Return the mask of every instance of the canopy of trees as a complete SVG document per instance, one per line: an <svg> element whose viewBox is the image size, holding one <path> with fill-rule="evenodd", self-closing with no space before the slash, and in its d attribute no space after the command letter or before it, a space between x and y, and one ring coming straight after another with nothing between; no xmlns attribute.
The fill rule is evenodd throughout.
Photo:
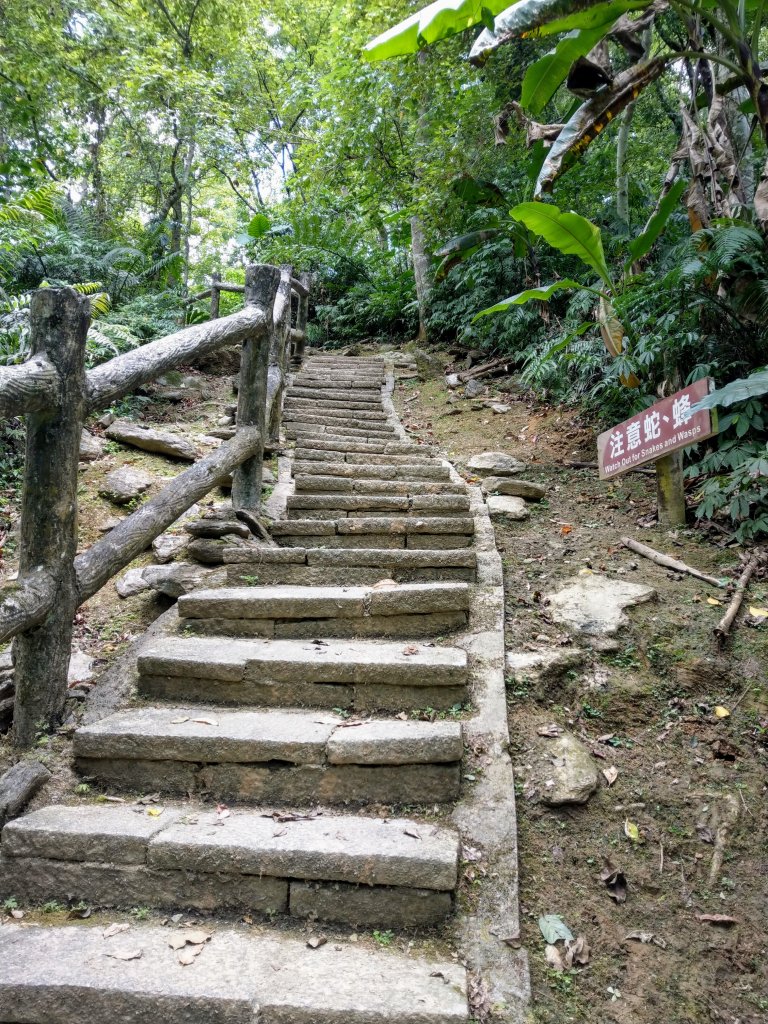
<svg viewBox="0 0 768 1024"><path fill-rule="evenodd" d="M601 422L620 419L683 383L710 374L724 390L720 439L690 459L702 516L727 515L742 540L768 531L768 462L762 396L767 387L768 84L763 82L766 42L762 2L693 0L520 0L440 0L423 9L401 0L288 3L253 0L6 0L0 15L0 362L25 357L27 293L44 283L69 282L93 295L92 362L209 314L204 304L184 303L215 272L239 282L246 261L288 262L315 275L314 343L340 344L365 338L477 348L514 356L525 384L549 400L579 402ZM240 301L225 293L224 312Z"/></svg>

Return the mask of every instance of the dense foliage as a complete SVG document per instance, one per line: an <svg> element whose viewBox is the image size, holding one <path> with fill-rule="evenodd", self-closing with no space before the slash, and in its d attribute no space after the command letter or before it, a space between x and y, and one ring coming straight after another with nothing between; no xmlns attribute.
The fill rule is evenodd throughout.
<svg viewBox="0 0 768 1024"><path fill-rule="evenodd" d="M286 262L315 273L312 341L336 346L363 339L457 345L513 355L525 384L551 401L582 403L600 424L621 418L683 382L711 374L719 385L746 381L721 399L721 437L689 459L702 517L727 514L744 540L768 531L765 473L768 431L761 404L768 360L768 284L766 146L768 104L759 66L764 55L763 5L754 3L528 0L516 4L439 0L423 11L405 0L318 0L301 5L257 0L81 0L6 0L0 14L0 363L16 362L27 355L27 295L42 284L70 283L93 295L92 363L207 315L206 303L184 304L217 271L239 282L247 260ZM584 237L600 240L602 258L570 246L528 212L535 196L547 211L582 217ZM368 47L369 41L404 18L411 19ZM222 313L236 307L237 296L224 295Z"/></svg>

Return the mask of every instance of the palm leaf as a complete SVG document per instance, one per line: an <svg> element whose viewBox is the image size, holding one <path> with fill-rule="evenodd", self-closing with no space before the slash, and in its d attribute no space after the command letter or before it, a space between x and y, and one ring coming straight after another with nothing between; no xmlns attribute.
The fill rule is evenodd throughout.
<svg viewBox="0 0 768 1024"><path fill-rule="evenodd" d="M363 49L363 56L370 61L384 60L393 57L417 52L420 48L463 31L480 23L489 24L494 16L504 9L507 0L438 0L371 40ZM561 5L567 0L558 0Z"/></svg>
<svg viewBox="0 0 768 1024"><path fill-rule="evenodd" d="M615 290L605 258L601 234L598 227L585 218L573 212L564 212L552 204L537 202L521 203L511 211L511 217L524 224L529 230L543 238L554 248L565 254L575 255L597 272L610 291Z"/></svg>

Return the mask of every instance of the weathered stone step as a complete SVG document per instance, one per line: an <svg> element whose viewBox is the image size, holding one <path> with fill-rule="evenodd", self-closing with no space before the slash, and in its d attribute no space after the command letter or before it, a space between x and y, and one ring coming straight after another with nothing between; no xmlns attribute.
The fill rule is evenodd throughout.
<svg viewBox="0 0 768 1024"><path fill-rule="evenodd" d="M430 465L435 463L435 458L422 449L414 448L410 453L398 454L343 452L337 453L322 449L312 448L295 448L294 453L295 461L317 461L324 462L330 460L338 462L344 462L351 465Z"/></svg>
<svg viewBox="0 0 768 1024"><path fill-rule="evenodd" d="M379 479L430 480L438 481L450 480L450 471L448 467L437 462L392 464L380 463L365 464L341 462L319 462L312 460L305 461L296 459L293 465L294 478L304 475L322 475L358 479Z"/></svg>
<svg viewBox="0 0 768 1024"><path fill-rule="evenodd" d="M295 380L294 387L302 389L312 389L321 394L327 390L340 390L344 389L360 391L370 391L375 394L380 394L383 381L383 376L353 376L347 377L334 373L330 373L326 375L309 376L305 374L298 375Z"/></svg>
<svg viewBox="0 0 768 1024"><path fill-rule="evenodd" d="M349 517L336 520L302 519L277 521L270 526L272 534L281 546L353 548L357 547L438 549L468 547L473 541L474 519L467 517L411 516L407 517Z"/></svg>
<svg viewBox="0 0 768 1024"><path fill-rule="evenodd" d="M285 400L284 409L291 412L302 411L312 411L331 412L335 411L348 412L353 410L360 411L374 415L381 415L384 411L380 402L378 408L372 406L366 402L353 402L341 400L318 398L312 399L291 397L290 391Z"/></svg>
<svg viewBox="0 0 768 1024"><path fill-rule="evenodd" d="M394 429L384 414L377 418L361 419L353 412L346 414L327 414L319 412L309 413L302 412L294 414L287 414L283 419L283 425L287 432L304 430L311 431L317 426L338 428L342 430L350 429L367 431L373 433L390 433Z"/></svg>
<svg viewBox="0 0 768 1024"><path fill-rule="evenodd" d="M120 712L76 731L73 741L77 767L85 775L124 789L205 794L215 798L286 804L364 802L419 803L455 800L459 790L462 743L460 725L454 722L374 721L346 728L342 716L313 712L202 710L198 708L149 707Z"/></svg>
<svg viewBox="0 0 768 1024"><path fill-rule="evenodd" d="M118 907L144 906L225 911L284 913L325 918L355 925L381 923L402 927L434 923L450 913L457 880L459 841L456 832L411 820L308 814L278 824L270 811L234 808L225 819L209 808L196 806L164 807L160 816L151 816L151 808L123 805L52 805L17 819L3 829L0 851L0 895L40 903L66 895L71 900L87 900L91 905ZM365 903L347 898L359 884L367 887ZM415 906L408 912L408 896Z"/></svg>
<svg viewBox="0 0 768 1024"><path fill-rule="evenodd" d="M252 584L347 585L366 584L373 585L385 578L394 579L399 582L445 580L471 581L475 579L477 562L475 552L471 548L414 550L409 549L269 547L261 548L255 561L253 549L231 547L222 549L222 558L226 567L227 581L230 585Z"/></svg>
<svg viewBox="0 0 768 1024"><path fill-rule="evenodd" d="M388 414L383 410L373 410L369 408L356 409L352 408L347 404L327 405L316 402L310 402L298 405L287 400L284 407L284 419L291 420L300 419L306 415L320 415L324 417L335 418L355 419L359 421L372 422L385 422Z"/></svg>
<svg viewBox="0 0 768 1024"><path fill-rule="evenodd" d="M394 427L384 427L378 428L364 426L354 427L343 424L317 423L299 423L285 425L285 435L288 440L303 441L308 437L313 436L332 437L336 440L350 440L379 441L394 440L397 436Z"/></svg>
<svg viewBox="0 0 768 1024"><path fill-rule="evenodd" d="M0 929L0 1004L5 1021L53 1024L101 1024L108 1021L147 1024L241 1024L339 1024L466 1024L470 1020L465 971L456 961L437 962L390 949L375 949L331 941L313 951L307 949L306 936L295 938L275 931L266 936L227 928L209 928L211 938L191 967L182 967L168 941L185 935L183 930L136 924L128 931L104 940L102 929L83 927L31 927L9 924Z"/></svg>
<svg viewBox="0 0 768 1024"><path fill-rule="evenodd" d="M412 497L404 496L349 494L294 494L287 498L288 518L321 518L320 513L338 509L338 515L330 518L378 515L389 513L400 515L431 516L468 516L470 508L469 496L464 494L430 495Z"/></svg>
<svg viewBox="0 0 768 1024"><path fill-rule="evenodd" d="M431 706L434 697L442 709L463 701L466 695L467 661L465 652L455 648L396 643L334 640L307 643L285 640L262 642L189 637L161 639L139 657L139 691L148 697L230 704L299 705L387 710Z"/></svg>
<svg viewBox="0 0 768 1024"><path fill-rule="evenodd" d="M407 495L466 494L465 484L446 481L432 482L428 481L384 480L361 477L353 479L320 474L306 473L295 477L295 493L319 493L323 494L340 493Z"/></svg>
<svg viewBox="0 0 768 1024"><path fill-rule="evenodd" d="M357 454L402 455L410 456L414 454L424 455L429 453L430 449L425 446L420 446L408 441L381 441L367 442L356 439L342 439L326 436L307 436L305 443L296 446L297 451L303 447L330 452L343 455L349 453Z"/></svg>
<svg viewBox="0 0 768 1024"><path fill-rule="evenodd" d="M339 388L340 389L326 389L323 393L326 398L344 401L363 403L375 408L381 408L381 397L378 391L354 389L356 390ZM292 397L316 398L317 394L316 389L309 387L304 388L292 386L288 393Z"/></svg>

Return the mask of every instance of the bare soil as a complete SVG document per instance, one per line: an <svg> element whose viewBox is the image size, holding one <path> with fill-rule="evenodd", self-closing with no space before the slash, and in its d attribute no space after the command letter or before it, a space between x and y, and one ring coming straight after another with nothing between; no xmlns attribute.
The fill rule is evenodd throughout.
<svg viewBox="0 0 768 1024"><path fill-rule="evenodd" d="M421 439L435 444L458 465L480 451L503 450L529 464L524 477L547 486L547 499L532 507L528 521L496 523L497 542L505 563L507 650L581 647L584 664L547 681L508 678L509 723L517 778L522 942L530 957L533 992L530 1021L539 1024L704 1024L756 1024L768 1020L765 913L768 871L766 844L766 741L768 737L768 624L748 626L742 613L731 642L721 651L711 633L730 599L725 591L664 569L622 547L620 537L629 535L715 576L737 577L743 552L722 533L693 528L666 533L654 523L655 480L635 473L611 483L599 482L596 470L567 468L568 461L595 461L595 430L576 410L539 405L506 380L489 387L478 400L457 399L441 381L400 381L394 398L406 424ZM590 644L552 623L545 597L588 570L653 586L659 599L629 610L630 624L614 638ZM615 783L605 781L586 805L550 809L537 801L527 783L537 728L551 722L571 731L587 743L600 770L617 769ZM589 947L588 963L559 973L547 964L539 917L559 914L575 936L583 936ZM607 860L626 875L626 902L617 903L600 875ZM722 868L709 880L718 827L730 813L737 819L725 836ZM766 578L755 581L744 605L768 606ZM491 398L512 406L507 414L495 414L482 402ZM733 924L709 923L699 915L726 915ZM716 706L732 712L717 718Z"/></svg>

